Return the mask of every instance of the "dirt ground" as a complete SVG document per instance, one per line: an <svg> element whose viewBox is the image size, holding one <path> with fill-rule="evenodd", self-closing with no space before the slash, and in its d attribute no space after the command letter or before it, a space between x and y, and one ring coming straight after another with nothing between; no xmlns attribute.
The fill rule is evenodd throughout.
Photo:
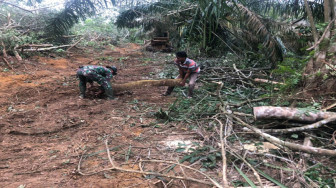
<svg viewBox="0 0 336 188"><path fill-rule="evenodd" d="M119 68L118 73L113 82L120 83L144 79L155 79L162 68L167 54L154 53L146 53L141 50L141 46L131 44L111 49L106 49L99 52L78 50L63 57L48 54L48 57L32 57L21 63L13 63L14 70L0 72L0 187L12 188L23 187L28 188L35 187L162 187L164 183L172 187L205 187L207 186L186 181L166 179L126 172L103 170L111 167L104 143L107 139L112 156L120 166L128 169L139 170L138 160L144 159L178 160L179 156L170 148L164 145L164 140L173 140L178 137L186 137L193 139L196 135L186 133L183 126L167 124L159 124L153 115L160 107L165 108L174 101L174 97L161 97L166 87L146 88L138 89L117 95L117 99L111 101L95 97L93 92L98 91L98 85L88 90L88 99L79 99L78 81L75 75L76 70L79 65L95 64L114 65ZM143 164L142 169L157 172L170 166L166 164L152 164ZM176 169L174 175L181 175L180 169ZM4 70L7 66L3 63L0 68ZM190 172L186 172L191 178L194 174Z"/></svg>

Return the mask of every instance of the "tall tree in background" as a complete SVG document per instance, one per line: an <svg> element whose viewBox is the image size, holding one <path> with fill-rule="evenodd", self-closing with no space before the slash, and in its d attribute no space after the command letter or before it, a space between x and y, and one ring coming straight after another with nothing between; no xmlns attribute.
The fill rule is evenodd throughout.
<svg viewBox="0 0 336 188"><path fill-rule="evenodd" d="M335 77L336 69L335 55L336 51L335 28L335 0L324 0L323 4L324 8L324 21L328 24L324 31L322 35L315 35L314 45L307 50L312 50L313 56L308 62L304 72L305 84L305 88L304 93L308 96L326 94L330 93L335 92L336 85L336 81ZM312 29L316 34L315 24L311 18L310 23ZM308 4L307 0L305 0L306 10L308 12L310 12L310 8Z"/></svg>

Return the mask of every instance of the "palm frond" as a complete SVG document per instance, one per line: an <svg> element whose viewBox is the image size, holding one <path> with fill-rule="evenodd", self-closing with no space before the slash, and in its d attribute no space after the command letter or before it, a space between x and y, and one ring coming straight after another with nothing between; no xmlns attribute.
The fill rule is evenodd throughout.
<svg viewBox="0 0 336 188"><path fill-rule="evenodd" d="M68 32L71 27L75 24L79 22L81 19L84 20L88 17L93 15L96 13L97 9L105 5L107 5L108 0L97 0L99 1L91 0L70 0L65 4L65 8L60 12L56 14L55 14L53 18L49 20L49 24L45 29L46 36L52 39L56 39ZM111 4L115 4L115 0L110 0Z"/></svg>
<svg viewBox="0 0 336 188"><path fill-rule="evenodd" d="M263 42L263 46L269 51L267 55L273 61L271 62L275 62L278 60L282 60L282 53L281 49L276 40L271 33L272 32L269 32L267 28L262 21L260 17L243 5L241 4L237 4L238 9L240 10L245 19L242 20L246 22L245 23L246 27Z"/></svg>
<svg viewBox="0 0 336 188"><path fill-rule="evenodd" d="M303 16L306 17L306 9L305 9L303 0L288 0L284 1L274 0L250 0L252 1L247 1L247 3L243 5L247 7L252 11L257 12L265 16L271 16L274 18L286 19L291 18L291 19L296 18ZM323 11L324 10L323 5L323 0L316 0L312 1L308 1L311 8L314 18L320 21L322 21L324 16Z"/></svg>
<svg viewBox="0 0 336 188"><path fill-rule="evenodd" d="M176 10L176 8L180 1L178 0L169 1L165 0L166 1L161 1L153 3L148 4L144 4L136 6L134 8L123 11L119 14L115 23L117 27L124 28L132 28L142 26L148 27L154 20L159 20L162 15L166 15L169 11Z"/></svg>

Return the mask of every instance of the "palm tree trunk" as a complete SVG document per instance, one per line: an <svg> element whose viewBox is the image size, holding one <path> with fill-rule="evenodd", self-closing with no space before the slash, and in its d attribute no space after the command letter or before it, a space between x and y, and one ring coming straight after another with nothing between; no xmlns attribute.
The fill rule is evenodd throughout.
<svg viewBox="0 0 336 188"><path fill-rule="evenodd" d="M304 0L306 10L308 17L312 30L313 38L314 38L314 42L317 43L318 39L317 31L315 26L314 21L311 10L310 8L307 0Z"/></svg>
<svg viewBox="0 0 336 188"><path fill-rule="evenodd" d="M334 1L332 0L325 0L324 3L324 21L326 22L330 22L331 14L330 16L331 11L330 10L332 9L331 5L331 1Z"/></svg>
<svg viewBox="0 0 336 188"><path fill-rule="evenodd" d="M328 57L327 58L327 54L334 54L336 51L335 39L331 39L334 32L335 23L330 23L330 27L326 28L320 40L317 34L313 19L307 0L304 0L307 13L309 21L311 25L315 44L315 52L314 56L310 59L305 68L304 73L304 88L305 86L304 94L306 97L311 96L319 96L324 93L334 92L334 88L336 88L336 83L334 78L330 77L330 71L333 70L335 55ZM331 20L335 21L335 0L325 0L324 3L325 13L324 11L325 21L331 22Z"/></svg>

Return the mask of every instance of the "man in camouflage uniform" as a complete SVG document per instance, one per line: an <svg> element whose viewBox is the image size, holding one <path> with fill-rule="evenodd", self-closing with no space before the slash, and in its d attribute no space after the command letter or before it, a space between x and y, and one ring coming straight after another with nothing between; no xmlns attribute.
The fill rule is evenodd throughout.
<svg viewBox="0 0 336 188"><path fill-rule="evenodd" d="M105 96L106 95L108 99L114 99L114 97L112 87L110 81L110 80L114 77L112 76L117 74L117 68L113 66L105 66L107 67L92 65L89 65L85 66L80 66L78 70L77 71L77 76L80 80L79 84L80 94L80 98L85 98L86 87L86 83L88 82L92 85L93 85L93 81L97 82L100 86L101 90L101 94L105 92Z"/></svg>

